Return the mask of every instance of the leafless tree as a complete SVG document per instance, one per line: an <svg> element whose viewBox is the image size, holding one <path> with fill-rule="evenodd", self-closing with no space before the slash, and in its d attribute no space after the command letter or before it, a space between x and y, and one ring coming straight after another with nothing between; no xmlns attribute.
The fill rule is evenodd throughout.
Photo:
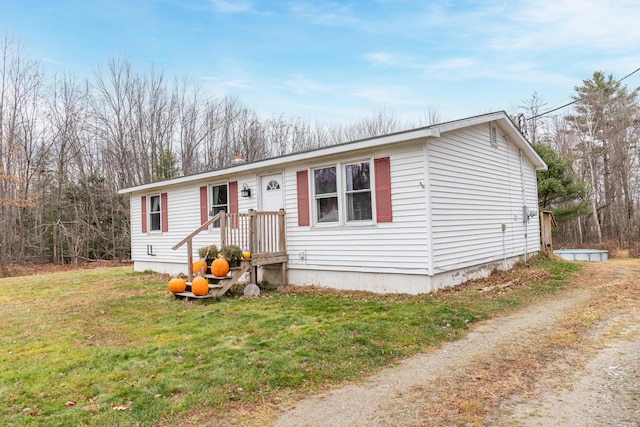
<svg viewBox="0 0 640 427"><path fill-rule="evenodd" d="M521 130L531 143L541 142L539 133L539 129L544 121L541 115L543 108L547 105L542 98L537 92L534 92L530 99L523 101L523 104L518 106L520 110L524 111L524 114L522 118L522 123Z"/></svg>
<svg viewBox="0 0 640 427"><path fill-rule="evenodd" d="M25 252L29 210L37 205L34 184L40 169L36 156L42 147L42 128L38 122L43 78L40 62L29 59L22 54L20 43L5 37L0 44L0 267L4 268L9 261L21 261Z"/></svg>

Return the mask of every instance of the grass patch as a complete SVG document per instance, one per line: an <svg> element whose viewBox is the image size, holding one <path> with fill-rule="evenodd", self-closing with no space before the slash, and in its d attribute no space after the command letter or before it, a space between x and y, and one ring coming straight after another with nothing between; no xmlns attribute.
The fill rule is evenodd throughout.
<svg viewBox="0 0 640 427"><path fill-rule="evenodd" d="M579 268L576 264L544 260L531 267L522 267L442 292L417 296L325 291L312 288L291 288L262 294L259 298L225 297L217 301L183 302L166 292L166 278L158 275L133 273L129 266L0 279L0 328L0 397L1 419L3 425L146 425L175 422L202 408L224 409L234 405L249 405L283 394L301 394L319 390L322 386L357 379L397 360L463 335L469 324L509 310L563 287L571 272ZM471 418L483 410L471 402L465 410Z"/></svg>

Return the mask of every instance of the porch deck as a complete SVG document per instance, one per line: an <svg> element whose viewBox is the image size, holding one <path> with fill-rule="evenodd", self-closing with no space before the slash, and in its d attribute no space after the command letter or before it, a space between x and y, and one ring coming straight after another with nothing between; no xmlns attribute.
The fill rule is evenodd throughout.
<svg viewBox="0 0 640 427"><path fill-rule="evenodd" d="M232 213L220 212L199 227L172 248L175 251L186 243L187 249L188 288L194 276L192 271L193 259L193 238L201 232L208 229L214 223L220 227L220 247L234 245L248 249L252 257L242 260L239 269L231 270L227 277L221 278L210 275L202 274L209 282L209 294L202 296L196 296L188 290L174 295L191 298L206 298L222 296L229 289L238 282L243 275L248 271L250 275L249 283L256 283L258 268L265 265L281 264L282 285L287 285L287 262L285 226L285 211L281 209L280 211L270 212L262 212L251 210L247 213Z"/></svg>

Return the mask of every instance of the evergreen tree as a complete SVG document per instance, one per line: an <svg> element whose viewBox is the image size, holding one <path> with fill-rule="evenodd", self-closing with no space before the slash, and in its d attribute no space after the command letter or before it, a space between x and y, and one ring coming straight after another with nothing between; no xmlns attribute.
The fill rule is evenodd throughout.
<svg viewBox="0 0 640 427"><path fill-rule="evenodd" d="M564 222L588 213L590 201L585 199L587 192L585 183L580 181L571 169L573 159L569 157L564 157L559 154L549 145L541 143L535 143L534 148L548 166L548 171L537 171L539 206L545 210L551 210L558 222Z"/></svg>

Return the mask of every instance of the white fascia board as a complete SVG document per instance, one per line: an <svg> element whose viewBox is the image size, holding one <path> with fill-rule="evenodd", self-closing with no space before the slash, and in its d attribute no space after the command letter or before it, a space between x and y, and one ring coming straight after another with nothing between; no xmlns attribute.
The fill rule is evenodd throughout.
<svg viewBox="0 0 640 427"><path fill-rule="evenodd" d="M447 132L467 127L475 126L480 124L487 123L498 120L508 118L505 112L494 112L496 113L491 113L472 117L443 123L432 126L432 127L437 129L441 133Z"/></svg>
<svg viewBox="0 0 640 427"><path fill-rule="evenodd" d="M221 178L248 172L283 166L302 161L366 149L376 148L387 145L415 140L440 137L442 133L490 122L496 122L507 137L530 159L536 170L546 170L547 166L504 111L500 111L416 129L350 142L335 145L240 165L236 165L207 172L121 189L117 193L126 194L145 191L199 181L205 182L212 179Z"/></svg>
<svg viewBox="0 0 640 427"><path fill-rule="evenodd" d="M217 178L241 174L247 172L278 167L315 158L318 158L355 151L374 148L397 143L432 137L439 137L440 133L437 129L430 127L418 129L351 142L283 156L229 167L192 175L121 189L117 193L126 194L145 191L199 181L206 181Z"/></svg>

